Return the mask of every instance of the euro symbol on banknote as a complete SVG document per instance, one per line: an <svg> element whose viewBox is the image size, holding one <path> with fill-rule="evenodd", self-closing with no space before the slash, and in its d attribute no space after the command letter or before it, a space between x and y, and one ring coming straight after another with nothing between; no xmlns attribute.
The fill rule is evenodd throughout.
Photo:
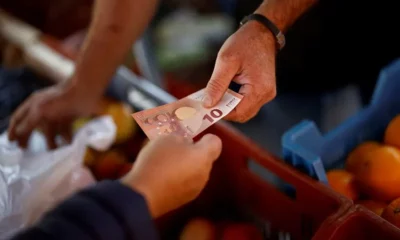
<svg viewBox="0 0 400 240"><path fill-rule="evenodd" d="M193 138L224 117L228 114L240 103L242 96L239 94L230 90L227 91L219 103L214 108L204 108L202 105L202 101L204 97L204 89L201 90L173 103L168 104L151 109L132 114L133 117L148 137L151 140L162 135L175 134L189 138Z"/></svg>

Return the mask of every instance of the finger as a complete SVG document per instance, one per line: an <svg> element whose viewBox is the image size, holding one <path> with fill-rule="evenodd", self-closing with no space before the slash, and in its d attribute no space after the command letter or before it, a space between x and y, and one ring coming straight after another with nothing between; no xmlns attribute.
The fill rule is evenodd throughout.
<svg viewBox="0 0 400 240"><path fill-rule="evenodd" d="M60 124L58 130L59 133L62 137L67 143L71 143L72 141L72 131L71 124L67 123L63 124Z"/></svg>
<svg viewBox="0 0 400 240"><path fill-rule="evenodd" d="M30 136L32 132L39 124L40 117L40 113L32 109L29 109L29 110L24 118L15 126L16 130L15 131L17 139L29 139Z"/></svg>
<svg viewBox="0 0 400 240"><path fill-rule="evenodd" d="M195 147L198 149L201 154L205 154L207 156L207 160L214 162L220 155L222 150L222 142L220 138L215 135L210 134L206 134L208 135L203 136L199 141L195 143Z"/></svg>
<svg viewBox="0 0 400 240"><path fill-rule="evenodd" d="M255 85L245 84L240 88L239 92L243 97L242 101L239 104L231 113L227 115L224 119L238 122L242 123L246 122L255 116L256 116L262 106L269 101L274 98L276 94L276 90L275 85Z"/></svg>
<svg viewBox="0 0 400 240"><path fill-rule="evenodd" d="M28 114L29 110L29 103L30 102L26 101L15 111L10 120L10 123L8 133L9 140L12 141L17 140L18 137L17 128L21 122L22 121L25 119L26 119L26 115Z"/></svg>
<svg viewBox="0 0 400 240"><path fill-rule="evenodd" d="M227 90L231 81L239 71L239 63L234 58L233 60L231 56L227 56L222 54L218 56L216 62L213 73L206 87L204 100L203 101L204 106L209 108L215 106L221 99Z"/></svg>
<svg viewBox="0 0 400 240"><path fill-rule="evenodd" d="M43 134L45 135L48 148L51 149L55 149L57 146L56 141L55 143L56 133L56 128L55 130L54 126L51 126L47 124L43 127Z"/></svg>

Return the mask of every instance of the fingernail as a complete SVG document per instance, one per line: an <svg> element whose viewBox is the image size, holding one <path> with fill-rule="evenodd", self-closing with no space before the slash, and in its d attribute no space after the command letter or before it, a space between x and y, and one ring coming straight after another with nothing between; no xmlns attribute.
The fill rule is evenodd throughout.
<svg viewBox="0 0 400 240"><path fill-rule="evenodd" d="M213 102L211 97L207 95L206 95L203 100L203 103L205 107L211 107Z"/></svg>

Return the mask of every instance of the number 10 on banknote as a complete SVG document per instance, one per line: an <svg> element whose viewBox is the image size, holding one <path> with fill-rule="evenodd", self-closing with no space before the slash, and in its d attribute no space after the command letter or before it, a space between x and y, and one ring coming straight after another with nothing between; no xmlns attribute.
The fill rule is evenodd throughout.
<svg viewBox="0 0 400 240"><path fill-rule="evenodd" d="M203 89L176 102L135 113L132 116L148 137L151 140L161 135L176 134L189 138L193 138L224 117L228 114L240 103L242 96L239 94L230 90L227 91L219 103L214 108L204 108L202 105L202 101L204 97L204 89Z"/></svg>

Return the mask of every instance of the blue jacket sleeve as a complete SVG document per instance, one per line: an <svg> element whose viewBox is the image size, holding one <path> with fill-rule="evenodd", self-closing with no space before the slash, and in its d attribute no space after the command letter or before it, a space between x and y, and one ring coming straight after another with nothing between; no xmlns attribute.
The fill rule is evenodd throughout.
<svg viewBox="0 0 400 240"><path fill-rule="evenodd" d="M139 194L117 181L105 181L99 183L95 186L82 191L62 203L43 217L41 221L36 225L18 234L11 239L16 240L31 240L36 239L51 240L55 239L60 240L68 239L87 240L154 240L158 239L158 235L148 209L145 199Z"/></svg>

